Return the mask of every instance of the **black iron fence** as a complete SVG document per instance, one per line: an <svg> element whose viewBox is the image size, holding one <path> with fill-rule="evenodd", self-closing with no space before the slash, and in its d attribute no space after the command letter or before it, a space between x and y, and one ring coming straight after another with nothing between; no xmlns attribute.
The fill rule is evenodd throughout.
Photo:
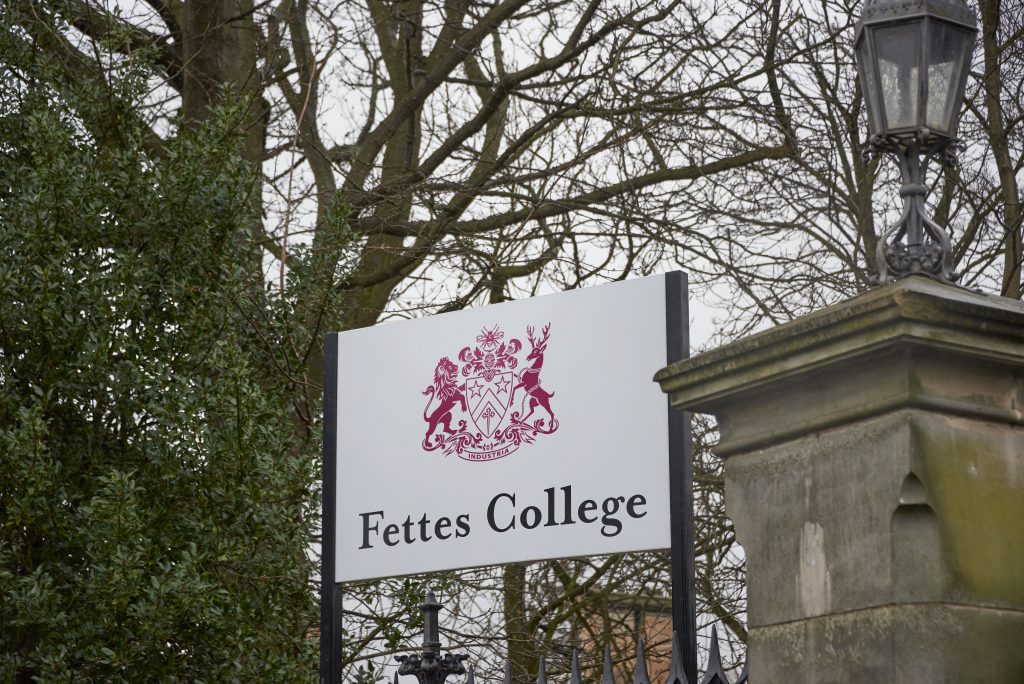
<svg viewBox="0 0 1024 684"><path fill-rule="evenodd" d="M473 664L466 664L470 656L463 654L442 653L438 614L442 606L431 591L422 607L424 614L424 633L422 649L416 653L395 657L400 664L395 677L396 684L399 676L415 676L420 684L444 684L447 678L465 676L464 684L476 684ZM683 654L677 633L673 634L670 664L665 684L747 684L747 668L745 664L738 679L733 682L729 679L721 659L717 631L713 627L707 667L699 682L691 682L687 679L683 665ZM648 673L643 640L637 643L635 666L632 684L662 684L652 681ZM603 670L599 684L618 684L614 676L610 648L605 645ZM579 663L578 653L574 648L570 669L569 684L583 684ZM538 670L537 684L549 684L545 660L541 657ZM503 684L512 684L511 662L505 661Z"/></svg>

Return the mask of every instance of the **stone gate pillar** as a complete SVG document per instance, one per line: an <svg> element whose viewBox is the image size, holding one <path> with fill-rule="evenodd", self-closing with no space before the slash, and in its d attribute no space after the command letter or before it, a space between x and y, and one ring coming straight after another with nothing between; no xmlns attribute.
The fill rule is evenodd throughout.
<svg viewBox="0 0 1024 684"><path fill-rule="evenodd" d="M758 684L997 682L1001 684L1024 684L1024 304L911 277L778 327L665 368L655 377L677 408L715 415L722 438L715 453L725 460L726 508L747 555L750 682Z"/></svg>

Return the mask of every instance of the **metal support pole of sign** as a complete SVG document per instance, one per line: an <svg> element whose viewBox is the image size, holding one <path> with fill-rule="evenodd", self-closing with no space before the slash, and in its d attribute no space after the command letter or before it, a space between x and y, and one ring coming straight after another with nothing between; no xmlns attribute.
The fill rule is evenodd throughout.
<svg viewBox="0 0 1024 684"><path fill-rule="evenodd" d="M336 571L336 546L337 426L334 418L337 412L338 335L334 333L326 336L324 343L324 369L322 503L321 548L321 603L319 684L338 684L341 680L341 588L335 583Z"/></svg>
<svg viewBox="0 0 1024 684"><path fill-rule="evenodd" d="M689 682L697 683L696 615L695 578L692 447L690 414L675 409L668 405L670 503L672 604L673 629L679 638L683 670ZM689 357L688 281L686 273L671 272L666 275L666 305L667 363L671 364Z"/></svg>

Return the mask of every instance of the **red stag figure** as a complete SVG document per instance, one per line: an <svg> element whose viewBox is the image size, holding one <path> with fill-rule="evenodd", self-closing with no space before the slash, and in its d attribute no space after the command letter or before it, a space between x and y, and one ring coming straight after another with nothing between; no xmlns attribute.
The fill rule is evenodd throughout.
<svg viewBox="0 0 1024 684"><path fill-rule="evenodd" d="M531 325L527 329L527 334L532 348L526 360L533 361L531 367L523 370L519 378L519 382L512 391L523 387L529 399L529 411L522 420L523 423L533 414L538 405L543 407L550 414L550 421L554 423L554 414L550 404L550 398L555 394L548 392L541 387L540 372L544 362L544 354L549 336L550 322L543 328L542 335L539 339L534 339L534 329Z"/></svg>

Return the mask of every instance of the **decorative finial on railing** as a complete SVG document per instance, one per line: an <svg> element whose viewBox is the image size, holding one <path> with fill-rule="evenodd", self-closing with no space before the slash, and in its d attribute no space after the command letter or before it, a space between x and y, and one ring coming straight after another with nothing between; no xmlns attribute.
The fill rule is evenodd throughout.
<svg viewBox="0 0 1024 684"><path fill-rule="evenodd" d="M510 660L506 660L504 672L503 684L512 684L512 669Z"/></svg>
<svg viewBox="0 0 1024 684"><path fill-rule="evenodd" d="M637 644L636 661L634 672L633 684L650 684L650 679L646 665L646 661L644 641L640 639Z"/></svg>
<svg viewBox="0 0 1024 684"><path fill-rule="evenodd" d="M682 653L677 632L673 631L671 658L667 684L689 684L682 665Z"/></svg>
<svg viewBox="0 0 1024 684"><path fill-rule="evenodd" d="M544 656L541 656L539 663L538 676L537 680L537 684L548 684L546 669L546 665Z"/></svg>
<svg viewBox="0 0 1024 684"><path fill-rule="evenodd" d="M712 625L711 641L709 649L709 653L707 669L704 676L699 684L730 684L722 664L716 627Z"/></svg>
<svg viewBox="0 0 1024 684"><path fill-rule="evenodd" d="M443 684L448 676L465 674L466 670L462 662L470 657L465 654L454 654L448 653L441 657L441 645L439 632L438 613L442 607L432 592L428 592L426 602L420 607L424 614L424 631L422 652L418 654L402 655L395 658L400 664L396 675L415 675L420 684Z"/></svg>
<svg viewBox="0 0 1024 684"><path fill-rule="evenodd" d="M433 591L428 590L426 602L420 607L424 614L423 641L423 649L425 653L429 650L439 655L441 646L440 642L438 612L442 609L442 605L437 601Z"/></svg>

